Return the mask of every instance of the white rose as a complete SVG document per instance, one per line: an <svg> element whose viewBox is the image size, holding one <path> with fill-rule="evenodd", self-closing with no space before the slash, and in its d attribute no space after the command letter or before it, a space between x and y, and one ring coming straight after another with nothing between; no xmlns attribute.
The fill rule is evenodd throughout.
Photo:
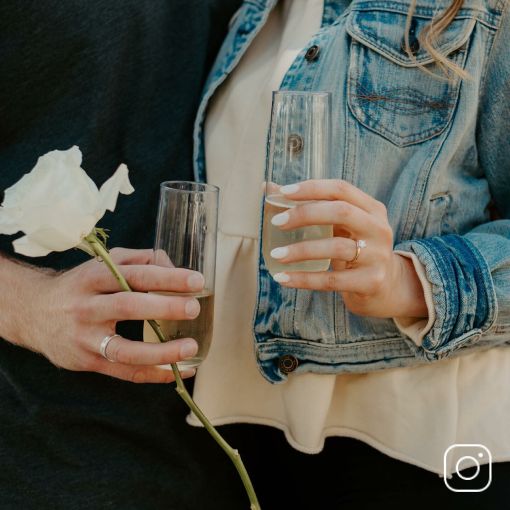
<svg viewBox="0 0 510 510"><path fill-rule="evenodd" d="M78 147L74 146L65 151L52 151L40 157L31 172L24 175L17 183L6 190L4 200L0 208L0 234L12 234L22 231L25 235L13 242L15 251L26 256L43 256L53 251L63 251L78 246L85 237L90 234L97 223L104 215L107 210L114 211L118 194L131 194L134 190L130 183L126 165L120 165L112 177L105 182L99 190L95 184L81 167L82 155Z"/></svg>

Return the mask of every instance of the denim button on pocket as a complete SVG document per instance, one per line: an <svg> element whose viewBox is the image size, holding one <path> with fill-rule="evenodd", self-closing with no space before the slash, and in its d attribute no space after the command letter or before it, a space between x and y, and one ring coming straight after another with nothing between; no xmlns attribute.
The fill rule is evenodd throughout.
<svg viewBox="0 0 510 510"><path fill-rule="evenodd" d="M298 365L298 361L296 357L292 355L284 355L279 358L278 363L279 368L282 373L287 374L292 372L296 369Z"/></svg>
<svg viewBox="0 0 510 510"><path fill-rule="evenodd" d="M320 48L318 45L314 45L309 48L308 49L305 55L305 59L309 62L315 61L318 57L320 52Z"/></svg>
<svg viewBox="0 0 510 510"><path fill-rule="evenodd" d="M418 39L410 39L409 42L409 48L412 54L415 55L420 49L420 44ZM403 53L407 53L405 45L405 39L403 39L401 45L401 49Z"/></svg>
<svg viewBox="0 0 510 510"><path fill-rule="evenodd" d="M416 18L413 18L410 27L408 36L409 44L409 49L413 55L417 54L420 49L420 45L417 34L416 35L417 23ZM401 44L401 48L402 52L407 54L405 43L405 36L403 36Z"/></svg>

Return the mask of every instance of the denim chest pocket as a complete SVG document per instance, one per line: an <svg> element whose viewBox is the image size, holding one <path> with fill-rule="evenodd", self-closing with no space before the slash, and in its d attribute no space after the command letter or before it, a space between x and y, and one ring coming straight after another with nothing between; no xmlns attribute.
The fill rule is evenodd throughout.
<svg viewBox="0 0 510 510"><path fill-rule="evenodd" d="M434 77L430 73L442 76L441 71L426 50L420 46L418 36L425 26L430 23L430 17L413 16L410 26L409 41L415 58L411 58L403 48L407 13L381 10L352 11L347 22L347 31L351 38L348 84L348 101L350 110L360 123L400 147L422 142L440 134L450 122L458 100L461 79L454 75L450 80ZM477 20L470 18L455 19L441 35L436 47L442 53L448 55L449 59L462 68L465 64L469 39Z"/></svg>

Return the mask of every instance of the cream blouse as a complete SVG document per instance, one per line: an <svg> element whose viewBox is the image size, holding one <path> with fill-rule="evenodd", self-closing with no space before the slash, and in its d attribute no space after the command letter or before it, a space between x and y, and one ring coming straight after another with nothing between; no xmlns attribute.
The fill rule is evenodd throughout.
<svg viewBox="0 0 510 510"><path fill-rule="evenodd" d="M290 374L286 384L271 385L259 373L254 353L252 324L256 295L257 261L259 237L259 207L264 176L266 138L269 121L272 91L277 90L285 73L298 53L321 25L323 0L284 0L278 4L233 73L219 89L210 106L205 128L206 156L208 181L221 188L217 266L216 303L213 341L209 355L198 370L193 397L214 424L249 423L263 424L281 429L292 447L310 454L322 451L327 436L348 436L356 438L393 457L442 475L444 451L453 443L483 443L492 453L493 461L510 460L510 350L499 348L419 367L390 369L362 374L323 375L313 374ZM396 324L417 342L421 341L424 324ZM201 425L191 414L187 421L193 425Z"/></svg>

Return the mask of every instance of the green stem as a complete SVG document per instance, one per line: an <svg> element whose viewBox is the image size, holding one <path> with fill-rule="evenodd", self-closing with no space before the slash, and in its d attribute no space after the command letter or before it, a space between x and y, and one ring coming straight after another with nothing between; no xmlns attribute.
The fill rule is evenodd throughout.
<svg viewBox="0 0 510 510"><path fill-rule="evenodd" d="M176 382L176 391L203 425L209 433L230 458L237 470L245 488L250 501L250 510L260 510L260 506L254 489L248 473L238 451L232 448L217 431L194 401L185 387L179 370L177 364L172 363L171 366ZM102 259L115 277L124 291L132 291L128 283L115 264L112 260L107 249L95 233L91 233L84 239L96 255ZM148 322L158 337L161 342L166 342L165 337L158 323L154 320L148 320Z"/></svg>

